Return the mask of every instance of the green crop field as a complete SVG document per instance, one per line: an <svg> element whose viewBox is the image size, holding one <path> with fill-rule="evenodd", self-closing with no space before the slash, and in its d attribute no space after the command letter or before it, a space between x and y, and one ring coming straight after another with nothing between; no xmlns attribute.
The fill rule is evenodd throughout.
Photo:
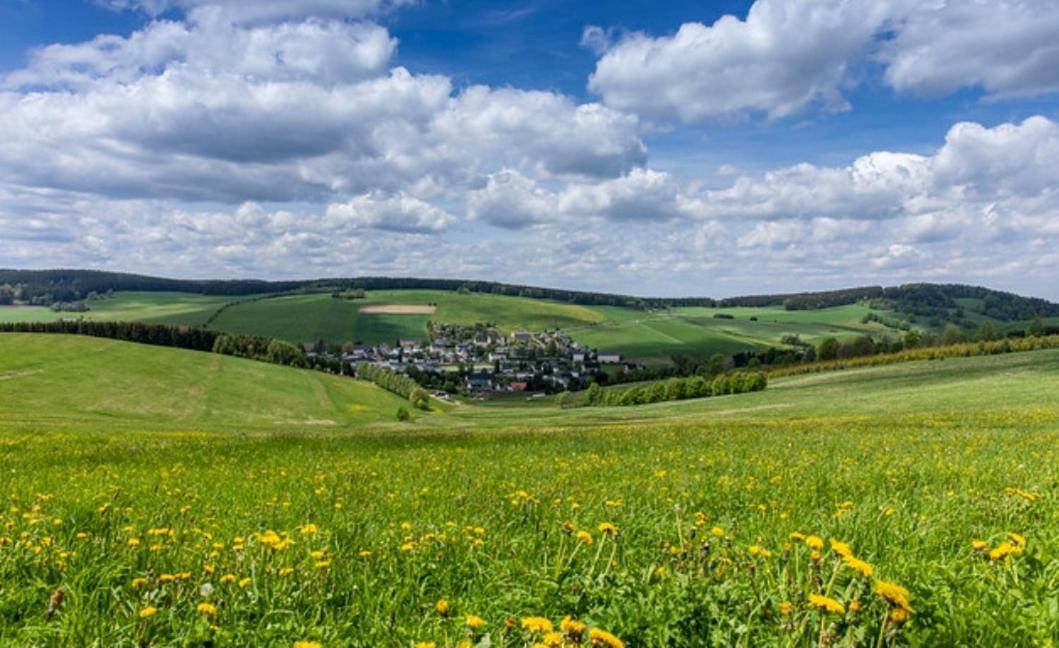
<svg viewBox="0 0 1059 648"><path fill-rule="evenodd" d="M74 337L3 334L0 348L0 645L426 646L981 645L1049 645L1059 633L1059 352L1044 351L888 366L775 380L765 392L637 407L563 410L548 405L458 406L405 423L393 421L397 398L356 381L206 354Z"/></svg>
<svg viewBox="0 0 1059 648"><path fill-rule="evenodd" d="M803 341L815 344L828 337L841 338L867 334L893 336L900 332L877 323L862 324L861 319L872 310L865 306L857 304L809 311L786 311L782 307L742 308L676 308L666 311L645 312L609 307L595 308L606 318L602 323L568 329L574 338L586 345L634 359L649 362L664 362L675 354L700 359L719 352L725 354L780 345L784 335L798 335ZM718 319L715 314L730 314L734 319Z"/></svg>
<svg viewBox="0 0 1059 648"><path fill-rule="evenodd" d="M214 296L169 292L119 292L112 295L86 302L91 309L86 312L56 312L44 307L18 306L0 306L0 322L15 321L53 321L61 319L75 319L80 317L101 321L134 321L186 325L202 325L219 308L226 303L240 298L229 296Z"/></svg>
<svg viewBox="0 0 1059 648"><path fill-rule="evenodd" d="M365 299L349 300L332 298L329 294L305 294L247 301L224 310L212 325L220 330L271 336L298 342L323 340L338 344L348 341L360 341L368 344L391 343L399 337L426 337L426 321L462 324L492 322L503 332L521 329L537 331L603 321L603 316L586 307L543 300L477 293L462 294L452 291L422 290L369 291ZM359 312L361 308L380 305L437 306L433 314L367 314Z"/></svg>

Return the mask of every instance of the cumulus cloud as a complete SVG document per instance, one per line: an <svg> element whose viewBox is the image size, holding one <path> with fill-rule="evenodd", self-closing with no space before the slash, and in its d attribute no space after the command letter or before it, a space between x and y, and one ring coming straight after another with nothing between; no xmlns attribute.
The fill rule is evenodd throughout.
<svg viewBox="0 0 1059 648"><path fill-rule="evenodd" d="M992 2L842 0L838 2L816 2L812 0L756 0L743 21L728 14L710 25L697 22L684 23L674 35L652 36L638 32L611 44L600 27L587 29L582 42L603 52L587 85L609 105L657 119L677 119L688 122L762 114L772 119L789 116L815 105L834 112L850 108L842 90L864 76L864 64L873 60L885 65L884 80L896 90L940 95L966 87L980 87L991 95L1035 94L1059 90L1059 47L1054 36L1059 28L1059 6L1049 0L1015 0Z"/></svg>
<svg viewBox="0 0 1059 648"><path fill-rule="evenodd" d="M221 10L228 19L239 21L271 21L296 19L308 16L319 16L341 18L360 18L396 7L411 4L413 0L208 0L97 0L98 4L116 10L140 10L154 17L171 10L193 12L202 7Z"/></svg>
<svg viewBox="0 0 1059 648"><path fill-rule="evenodd" d="M376 193L358 196L347 202L328 205L323 226L331 231L343 232L363 227L398 232L421 233L439 232L445 229L454 221L453 217L440 208L409 195L383 196Z"/></svg>

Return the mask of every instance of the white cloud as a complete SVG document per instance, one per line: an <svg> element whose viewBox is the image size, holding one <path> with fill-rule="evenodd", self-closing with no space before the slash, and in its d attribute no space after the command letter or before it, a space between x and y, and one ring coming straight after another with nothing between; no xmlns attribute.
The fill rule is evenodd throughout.
<svg viewBox="0 0 1059 648"><path fill-rule="evenodd" d="M889 18L889 3L859 1L819 2L812 0L759 0L752 5L744 21L728 14L709 26L695 22L684 23L673 36L652 37L638 33L627 37L604 53L589 81L589 89L601 95L608 105L658 118L677 118L687 122L759 112L774 118L790 115L815 102L830 110L844 110L849 106L839 91L850 61L864 53L871 37Z"/></svg>
<svg viewBox="0 0 1059 648"><path fill-rule="evenodd" d="M979 86L991 95L1003 96L1036 94L1059 90L1059 6L1052 0L934 0L915 4L910 13L901 18L893 39L883 44L879 57L887 66L885 79L894 89L930 95L946 94L964 87Z"/></svg>
<svg viewBox="0 0 1059 648"><path fill-rule="evenodd" d="M403 5L412 4L415 0L96 0L98 4L116 10L141 10L152 16L157 16L167 11L176 9L192 13L203 7L220 10L230 20L247 22L287 20L315 16L342 18L360 18Z"/></svg>
<svg viewBox="0 0 1059 648"><path fill-rule="evenodd" d="M323 225L326 230L339 233L363 227L396 232L427 233L442 231L454 222L453 217L441 209L424 201L407 195L387 196L376 194L368 194L353 198L348 202L328 205Z"/></svg>
<svg viewBox="0 0 1059 648"><path fill-rule="evenodd" d="M655 37L637 33L611 44L600 27L585 30L584 43L603 52L589 81L589 89L601 96L608 105L656 119L678 119L686 122L743 117L749 114L763 114L772 119L793 115L815 104L833 112L850 107L842 91L866 76L865 65L873 60L883 64L885 82L900 93L945 94L967 87L979 87L992 96L1028 95L1059 91L1059 6L1051 0L932 0L924 3L911 0L840 0L832 3L809 0L756 0L744 20L728 15L709 25L697 22L684 23L675 34Z"/></svg>
<svg viewBox="0 0 1059 648"><path fill-rule="evenodd" d="M468 197L468 213L471 219L483 221L502 228L517 229L555 219L559 216L557 195L540 187L532 180L515 171L506 169L498 173L490 175L486 187L471 192Z"/></svg>

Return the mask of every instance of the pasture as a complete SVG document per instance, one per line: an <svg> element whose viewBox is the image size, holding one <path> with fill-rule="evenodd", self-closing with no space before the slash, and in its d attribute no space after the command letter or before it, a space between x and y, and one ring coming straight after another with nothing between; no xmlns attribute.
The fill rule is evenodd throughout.
<svg viewBox="0 0 1059 648"><path fill-rule="evenodd" d="M1043 645L1059 632L1059 567L1059 352L1048 351L890 366L776 380L766 392L629 408L562 410L542 405L480 408L464 405L401 425L386 415L400 402L363 383L212 355L61 336L0 335L0 494L0 645L534 646L620 646L786 645Z"/></svg>

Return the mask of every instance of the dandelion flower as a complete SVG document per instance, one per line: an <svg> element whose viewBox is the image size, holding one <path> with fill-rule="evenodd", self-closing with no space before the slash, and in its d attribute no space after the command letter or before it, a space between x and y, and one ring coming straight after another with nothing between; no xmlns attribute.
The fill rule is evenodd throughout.
<svg viewBox="0 0 1059 648"><path fill-rule="evenodd" d="M913 611L909 603L909 598L910 594L908 590L899 585L885 581L877 580L875 588L876 593L883 597L894 607L900 608L909 613Z"/></svg>
<svg viewBox="0 0 1059 648"><path fill-rule="evenodd" d="M843 558L844 564L851 569L858 572L865 577L871 577L873 573L873 568L870 564L851 555Z"/></svg>
<svg viewBox="0 0 1059 648"><path fill-rule="evenodd" d="M539 645L543 646L546 648L562 648L564 641L562 633L553 631L547 633L543 636Z"/></svg>
<svg viewBox="0 0 1059 648"><path fill-rule="evenodd" d="M478 616L469 613L466 618L466 624L467 628L473 631L480 631L485 627L486 623L484 619Z"/></svg>
<svg viewBox="0 0 1059 648"><path fill-rule="evenodd" d="M986 551L989 549L989 545L986 541L979 539L974 539L971 543L973 549L980 551Z"/></svg>
<svg viewBox="0 0 1059 648"><path fill-rule="evenodd" d="M824 546L823 540L819 537L814 535L810 535L805 538L805 542L807 546L811 549L818 551L822 550Z"/></svg>
<svg viewBox="0 0 1059 648"><path fill-rule="evenodd" d="M197 612L205 616L211 616L216 615L217 609L214 605L204 602L200 603L196 606L196 612Z"/></svg>
<svg viewBox="0 0 1059 648"><path fill-rule="evenodd" d="M295 641L293 644L293 648L322 648L322 644L320 642L312 641L306 641Z"/></svg>
<svg viewBox="0 0 1059 648"><path fill-rule="evenodd" d="M601 534L609 536L616 536L618 533L618 528L613 524L608 522L604 522L599 524L598 529Z"/></svg>
<svg viewBox="0 0 1059 648"><path fill-rule="evenodd" d="M549 619L542 617L524 617L521 623L522 628L528 631L532 634L543 634L554 631L553 625Z"/></svg>
<svg viewBox="0 0 1059 648"><path fill-rule="evenodd" d="M568 615L560 621L560 629L572 640L576 643L580 642L587 628L586 624L576 620Z"/></svg>
<svg viewBox="0 0 1059 648"><path fill-rule="evenodd" d="M787 601L785 601L780 603L779 608L782 615L786 616L790 615L793 609L793 604Z"/></svg>
<svg viewBox="0 0 1059 648"><path fill-rule="evenodd" d="M576 538L582 543L586 545L592 545L594 541L593 537L588 531L583 530L576 532Z"/></svg>
<svg viewBox="0 0 1059 648"><path fill-rule="evenodd" d="M607 648L624 648L625 644L616 636L609 632L596 628L592 628L589 633L589 641L592 646L601 646Z"/></svg>
<svg viewBox="0 0 1059 648"><path fill-rule="evenodd" d="M846 543L841 542L834 539L830 539L830 547L833 552L845 558L851 557L853 553L850 545Z"/></svg>
<svg viewBox="0 0 1059 648"><path fill-rule="evenodd" d="M821 610L834 614L840 615L845 613L845 607L838 601L823 595L813 594L808 595L808 602L813 606Z"/></svg>
<svg viewBox="0 0 1059 648"><path fill-rule="evenodd" d="M139 618L145 619L152 617L156 615L158 611L156 607L152 606L147 606L140 610L138 614Z"/></svg>
<svg viewBox="0 0 1059 648"><path fill-rule="evenodd" d="M443 617L448 615L449 611L449 603L444 599L439 599L435 605L435 609L438 615Z"/></svg>

